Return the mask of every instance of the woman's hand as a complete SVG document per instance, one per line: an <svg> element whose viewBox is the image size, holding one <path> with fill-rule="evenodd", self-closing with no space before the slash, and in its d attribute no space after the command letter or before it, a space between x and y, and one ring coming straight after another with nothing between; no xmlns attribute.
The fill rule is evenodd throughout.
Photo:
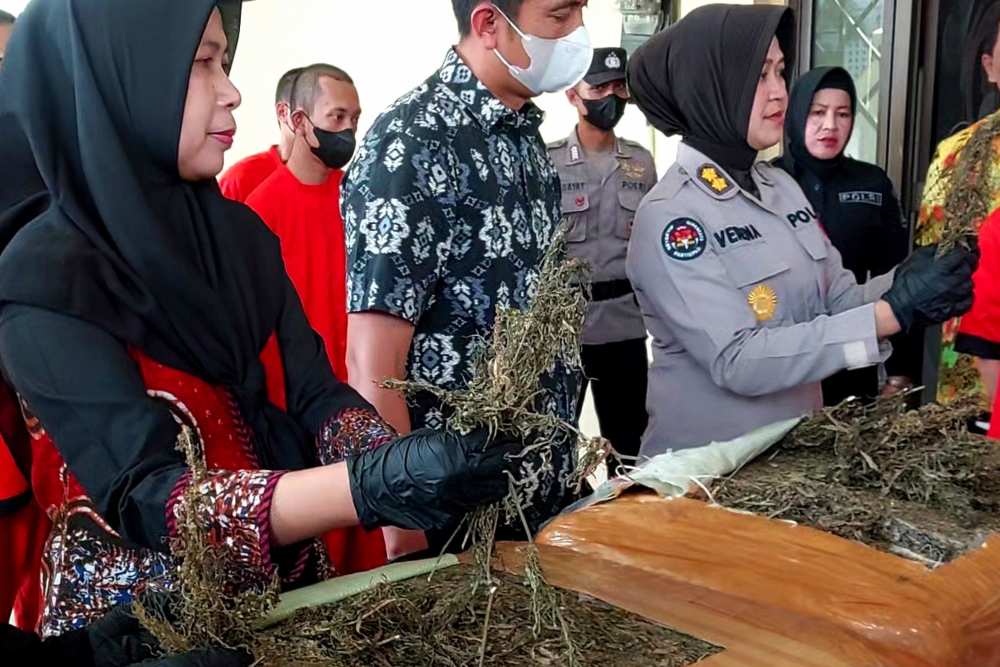
<svg viewBox="0 0 1000 667"><path fill-rule="evenodd" d="M410 529L426 530L445 527L451 520L481 506L495 502L505 497L508 491L508 473L514 464L510 457L520 451L521 446L510 442L491 443L487 431L480 429L466 436L450 431L437 431L426 429L411 433L383 446L349 459L347 463L351 494L360 523L367 528L389 525Z"/></svg>
<svg viewBox="0 0 1000 667"><path fill-rule="evenodd" d="M911 327L937 324L965 313L972 306L973 296L972 276L978 264L978 253L957 246L942 257L937 257L937 246L928 246L916 250L896 271L893 284L882 300L889 306L902 331L909 331ZM888 336L896 332L886 331Z"/></svg>

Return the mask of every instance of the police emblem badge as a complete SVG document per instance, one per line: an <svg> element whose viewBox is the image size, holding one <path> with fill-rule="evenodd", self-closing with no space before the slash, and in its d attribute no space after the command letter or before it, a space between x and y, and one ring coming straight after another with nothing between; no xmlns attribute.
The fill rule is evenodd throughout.
<svg viewBox="0 0 1000 667"><path fill-rule="evenodd" d="M664 230L662 237L662 243L664 250L668 256L676 260L685 261L693 260L702 255L707 245L707 236L701 224L691 218L677 218L668 223Z"/></svg>
<svg viewBox="0 0 1000 667"><path fill-rule="evenodd" d="M763 322L771 320L775 314L778 301L777 295L773 288L765 284L761 284L754 287L748 294L747 300L758 322Z"/></svg>

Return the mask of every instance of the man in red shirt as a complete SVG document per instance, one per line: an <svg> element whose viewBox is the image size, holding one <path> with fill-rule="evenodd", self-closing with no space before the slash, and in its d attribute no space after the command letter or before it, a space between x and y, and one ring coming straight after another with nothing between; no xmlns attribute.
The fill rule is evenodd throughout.
<svg viewBox="0 0 1000 667"><path fill-rule="evenodd" d="M341 170L353 156L357 126L361 111L358 93L350 76L339 68L325 64L316 64L301 69L289 84L288 113L282 122L291 138L286 161L255 189L246 202L279 238L286 269L299 295L310 324L323 339L333 370L339 379L347 381L346 358L347 322L346 301L345 235L340 210ZM406 551L395 546L408 531L390 528L368 532L360 528L332 531L323 539L328 551L341 572L365 570L383 564L388 555L395 556ZM271 357L264 355L269 375L281 375L280 368L271 368Z"/></svg>
<svg viewBox="0 0 1000 667"><path fill-rule="evenodd" d="M357 91L350 77L341 69L325 64L316 64L302 69L292 82L286 123L292 135L287 161L258 186L246 201L280 239L287 271L298 292L311 325L322 337L335 374L346 382L346 338L347 326L346 303L345 240L339 204L342 169L354 154L356 128L361 110Z"/></svg>
<svg viewBox="0 0 1000 667"><path fill-rule="evenodd" d="M291 86L302 68L295 68L285 73L280 79L276 88L275 107L280 132L279 143L262 152L252 155L241 160L228 169L219 179L220 187L224 196L235 201L246 202L251 193L279 167L288 159L294 134L288 121Z"/></svg>

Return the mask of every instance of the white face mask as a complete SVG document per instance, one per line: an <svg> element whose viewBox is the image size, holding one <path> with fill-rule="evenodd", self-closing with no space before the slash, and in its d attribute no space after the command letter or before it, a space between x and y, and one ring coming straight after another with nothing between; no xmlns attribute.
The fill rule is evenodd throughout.
<svg viewBox="0 0 1000 667"><path fill-rule="evenodd" d="M569 35L559 39L547 39L524 33L503 11L495 8L521 37L523 46L531 61L527 69L512 65L498 50L494 49L494 53L509 70L512 76L534 94L559 92L577 84L589 70L593 57L593 52L587 29L583 25Z"/></svg>

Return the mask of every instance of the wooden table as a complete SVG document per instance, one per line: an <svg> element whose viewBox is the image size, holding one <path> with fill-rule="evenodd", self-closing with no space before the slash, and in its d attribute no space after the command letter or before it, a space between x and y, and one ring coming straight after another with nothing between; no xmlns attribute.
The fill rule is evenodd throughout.
<svg viewBox="0 0 1000 667"><path fill-rule="evenodd" d="M726 510L692 499L664 500L646 493L633 494L556 519L536 539L545 576L552 585L584 593L728 649L698 667L1000 667L1000 535L991 539L982 547L936 570L815 529ZM521 569L523 547L503 542L497 549L499 566L514 573Z"/></svg>

